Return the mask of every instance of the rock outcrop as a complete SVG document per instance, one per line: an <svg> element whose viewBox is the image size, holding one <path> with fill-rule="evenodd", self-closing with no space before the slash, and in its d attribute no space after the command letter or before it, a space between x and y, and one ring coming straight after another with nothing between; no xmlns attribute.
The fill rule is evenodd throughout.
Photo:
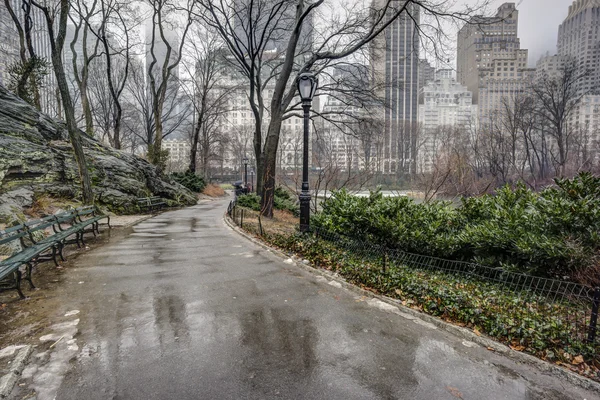
<svg viewBox="0 0 600 400"><path fill-rule="evenodd" d="M80 185L77 167L64 123L56 121L41 113L9 92L0 85L0 222L5 222L13 214L32 204L41 195L65 199L80 199ZM157 173L156 168L145 160L137 156L113 149L90 137L81 132L86 159L96 201L98 205L116 213L133 213L138 211L136 198L154 195L166 199L170 206L179 206L195 204L197 199L193 193L177 183Z"/></svg>

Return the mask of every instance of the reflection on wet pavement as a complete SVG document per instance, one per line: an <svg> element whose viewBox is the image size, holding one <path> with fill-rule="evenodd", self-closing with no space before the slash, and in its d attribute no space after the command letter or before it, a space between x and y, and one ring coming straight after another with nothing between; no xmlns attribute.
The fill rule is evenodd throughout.
<svg viewBox="0 0 600 400"><path fill-rule="evenodd" d="M374 301L367 301L285 263L241 238L224 226L221 219L227 203L222 201L164 213L137 225L124 236L111 237L107 245L93 250L80 258L71 280L88 282L85 288L75 285L69 301L80 311L80 354L65 378L56 398L63 399L316 399L558 399L577 398L581 391L476 346L466 347L455 337L392 312Z"/></svg>

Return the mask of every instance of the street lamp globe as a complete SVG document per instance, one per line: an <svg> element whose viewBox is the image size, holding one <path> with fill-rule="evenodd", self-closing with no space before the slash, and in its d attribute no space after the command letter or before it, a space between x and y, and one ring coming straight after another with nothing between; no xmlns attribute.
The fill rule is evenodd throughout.
<svg viewBox="0 0 600 400"><path fill-rule="evenodd" d="M303 103L311 103L315 93L318 85L318 79L313 73L309 72L304 72L299 75L297 79L297 86L301 99Z"/></svg>
<svg viewBox="0 0 600 400"><path fill-rule="evenodd" d="M247 165L249 161L247 157L244 157L243 160L243 164L246 165Z"/></svg>

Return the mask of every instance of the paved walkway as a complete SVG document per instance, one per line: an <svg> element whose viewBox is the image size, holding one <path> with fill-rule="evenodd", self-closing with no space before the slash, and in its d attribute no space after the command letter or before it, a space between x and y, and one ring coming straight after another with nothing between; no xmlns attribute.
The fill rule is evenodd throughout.
<svg viewBox="0 0 600 400"><path fill-rule="evenodd" d="M50 378L40 371L33 371L33 380L38 386L38 400L56 394L57 399L344 399L594 399L594 395L434 328L379 309L366 299L328 283L280 259L242 238L221 221L228 201L219 200L163 214L140 223L121 235L113 235L107 244L81 256L69 279L67 309L80 310L69 314L78 319L60 328L77 326L80 334L64 343L78 357L68 365L62 357L64 369L51 367L61 375Z"/></svg>

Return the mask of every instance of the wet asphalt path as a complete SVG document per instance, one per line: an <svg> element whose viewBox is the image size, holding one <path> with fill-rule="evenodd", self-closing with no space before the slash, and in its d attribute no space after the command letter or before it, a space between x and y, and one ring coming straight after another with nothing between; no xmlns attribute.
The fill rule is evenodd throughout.
<svg viewBox="0 0 600 400"><path fill-rule="evenodd" d="M382 310L357 294L335 287L296 267L285 264L282 260L243 238L224 225L223 215L228 201L221 200L162 214L139 224L128 232L89 252L77 260L76 279L81 281L69 295L70 306L80 310L79 354L71 364L58 392L57 399L451 399L594 399L594 395L474 345L434 328Z"/></svg>

